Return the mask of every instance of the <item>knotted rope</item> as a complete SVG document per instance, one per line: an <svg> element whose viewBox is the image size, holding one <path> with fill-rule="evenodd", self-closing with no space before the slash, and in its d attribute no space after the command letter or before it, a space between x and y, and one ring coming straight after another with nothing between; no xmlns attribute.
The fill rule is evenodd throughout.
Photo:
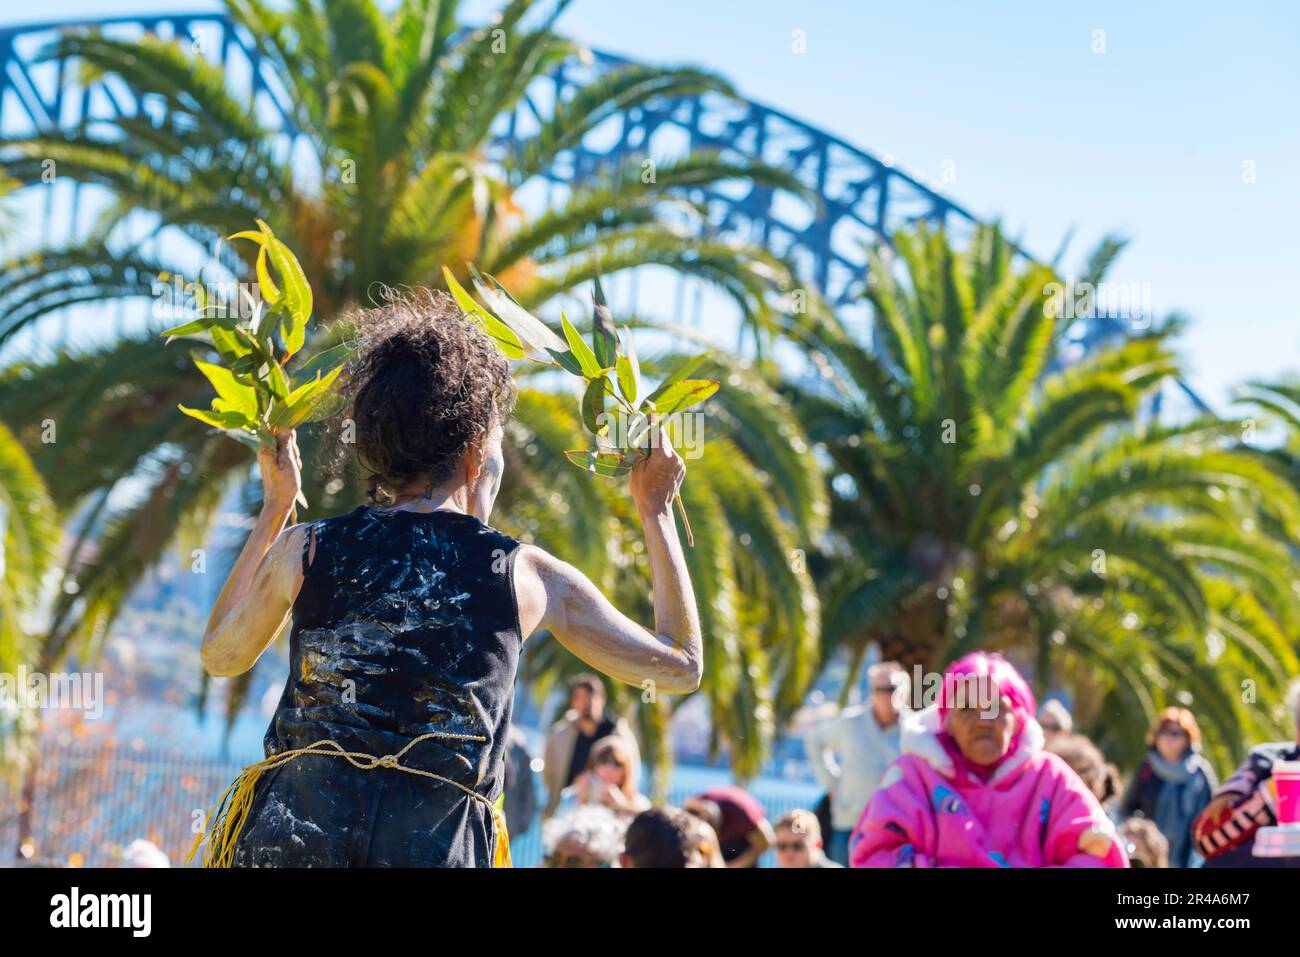
<svg viewBox="0 0 1300 957"><path fill-rule="evenodd" d="M305 747L283 752L246 767L218 800L209 818L211 825L204 867L220 868L233 866L236 844L251 810L256 784L267 771L273 770L300 756L313 755L341 757L360 770L386 768L433 779L457 788L469 796L483 802L491 810L495 840L493 867L512 867L504 813L486 797L457 781L435 773L401 764L399 760L416 744L434 738L486 742L487 737L453 733L431 732L414 737L398 752L377 757L363 752L349 751L333 740L323 739ZM186 862L192 862L205 836L206 829L199 833Z"/></svg>

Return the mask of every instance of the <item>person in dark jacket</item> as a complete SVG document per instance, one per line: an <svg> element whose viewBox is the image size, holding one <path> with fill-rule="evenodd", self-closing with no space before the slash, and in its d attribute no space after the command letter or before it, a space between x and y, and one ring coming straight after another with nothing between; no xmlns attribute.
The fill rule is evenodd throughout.
<svg viewBox="0 0 1300 957"><path fill-rule="evenodd" d="M1191 831L1192 823L1209 802L1217 783L1213 770L1200 753L1201 738L1198 724L1190 711L1184 708L1168 707L1161 712L1147 738L1149 749L1146 757L1135 773L1121 804L1121 816L1127 818L1139 813L1157 826L1169 843L1169 867L1199 866L1202 857L1195 853Z"/></svg>
<svg viewBox="0 0 1300 957"><path fill-rule="evenodd" d="M519 836L529 830L537 814L538 804L534 774L531 766L532 758L527 748L525 739L521 731L512 725L508 733L504 758L504 798L503 809L510 835Z"/></svg>
<svg viewBox="0 0 1300 957"><path fill-rule="evenodd" d="M1300 858L1256 857L1253 852L1258 828L1276 825L1275 796L1270 785L1274 765L1279 761L1300 761L1300 678L1292 684L1287 697L1287 706L1295 721L1296 740L1262 744L1253 748L1244 762L1215 793L1212 801L1196 821L1193 829L1199 852L1206 857L1205 867L1300 868Z"/></svg>

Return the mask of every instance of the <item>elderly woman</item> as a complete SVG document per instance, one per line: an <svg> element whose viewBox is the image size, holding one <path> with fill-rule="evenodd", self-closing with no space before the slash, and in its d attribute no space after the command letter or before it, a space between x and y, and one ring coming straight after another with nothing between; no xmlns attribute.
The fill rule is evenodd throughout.
<svg viewBox="0 0 1300 957"><path fill-rule="evenodd" d="M550 818L542 825L542 841L544 853L544 868L605 868L618 867L628 823L601 804L587 804L575 807L571 812Z"/></svg>
<svg viewBox="0 0 1300 957"><path fill-rule="evenodd" d="M362 335L348 373L349 421L357 462L370 476L370 502L340 516L286 528L300 485L300 464L292 432L259 456L264 492L261 513L216 603L202 643L202 661L212 675L245 674L290 619L290 674L266 737L267 760L246 770L217 814L208 862L253 866L508 866L503 817L493 807L502 789L504 751L522 645L534 632L545 631L587 664L619 680L672 693L692 692L700 682L702 657L699 618L670 505L685 471L665 439L631 471L629 490L642 523L653 582L654 630L647 629L618 611L584 574L538 547L522 543L487 524L505 472L501 438L514 393L508 365L484 333L465 319L449 296L425 292L397 297L354 318Z"/></svg>
<svg viewBox="0 0 1300 957"><path fill-rule="evenodd" d="M1194 715L1186 708L1168 707L1160 713L1147 737L1148 753L1137 769L1121 804L1121 815L1126 818L1139 813L1156 824L1169 843L1169 866L1178 868L1201 864L1202 858L1194 853L1191 826L1199 814L1209 803L1217 783L1213 770L1201 754L1201 734Z"/></svg>
<svg viewBox="0 0 1300 957"><path fill-rule="evenodd" d="M1034 696L1022 677L1000 655L975 652L954 663L945 673L937 705L906 717L901 740L902 755L891 765L859 821L851 840L851 867L973 867L1124 867L1129 864L1113 825L1092 793L1060 757L1043 751L1043 734L1036 720Z"/></svg>

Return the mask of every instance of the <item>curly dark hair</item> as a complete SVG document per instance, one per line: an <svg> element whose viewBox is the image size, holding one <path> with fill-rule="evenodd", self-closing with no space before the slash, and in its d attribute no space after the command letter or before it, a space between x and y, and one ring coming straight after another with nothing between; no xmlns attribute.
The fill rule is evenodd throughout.
<svg viewBox="0 0 1300 957"><path fill-rule="evenodd" d="M397 291L385 287L378 293L378 306L354 311L347 317L355 330L355 348L344 375L342 391L350 407L358 464L369 474L368 493L373 504L391 503L397 488L419 479L435 487L448 479L472 442L512 413L516 392L507 361L477 325L466 319L453 299L446 293L419 288Z"/></svg>

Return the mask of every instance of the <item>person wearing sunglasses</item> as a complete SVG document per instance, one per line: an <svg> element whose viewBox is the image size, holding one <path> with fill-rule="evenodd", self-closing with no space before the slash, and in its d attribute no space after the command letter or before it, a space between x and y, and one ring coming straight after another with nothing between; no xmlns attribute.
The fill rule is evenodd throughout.
<svg viewBox="0 0 1300 957"><path fill-rule="evenodd" d="M577 807L590 804L599 804L626 821L650 807L650 801L639 790L632 770L635 765L626 743L621 737L610 735L598 741L592 746L585 769L561 795L557 813L564 814Z"/></svg>
<svg viewBox="0 0 1300 957"><path fill-rule="evenodd" d="M1073 721L1069 712L1059 700L1049 699L1040 707L1037 718L1045 737L1045 746L1050 749L1058 736L1069 735L1073 729Z"/></svg>
<svg viewBox="0 0 1300 957"><path fill-rule="evenodd" d="M848 865L850 835L885 770L900 753L899 717L909 696L910 682L906 671L895 662L873 664L868 673L871 694L868 702L841 710L838 715L811 728L805 736L805 750L817 783L831 794L831 828L827 843L827 856L842 866Z"/></svg>
<svg viewBox="0 0 1300 957"><path fill-rule="evenodd" d="M1201 734L1194 715L1186 708L1168 707L1159 714L1147 738L1148 750L1146 757L1136 771L1121 804L1121 816L1127 818L1138 812L1156 825L1169 842L1169 867L1199 866L1203 859L1195 851L1190 827L1209 802L1218 783L1213 770L1201 754Z"/></svg>
<svg viewBox="0 0 1300 957"><path fill-rule="evenodd" d="M775 825L776 839L775 846L778 866L782 868L843 868L839 865L824 854L821 828L816 816L810 811L798 809L781 817Z"/></svg>

